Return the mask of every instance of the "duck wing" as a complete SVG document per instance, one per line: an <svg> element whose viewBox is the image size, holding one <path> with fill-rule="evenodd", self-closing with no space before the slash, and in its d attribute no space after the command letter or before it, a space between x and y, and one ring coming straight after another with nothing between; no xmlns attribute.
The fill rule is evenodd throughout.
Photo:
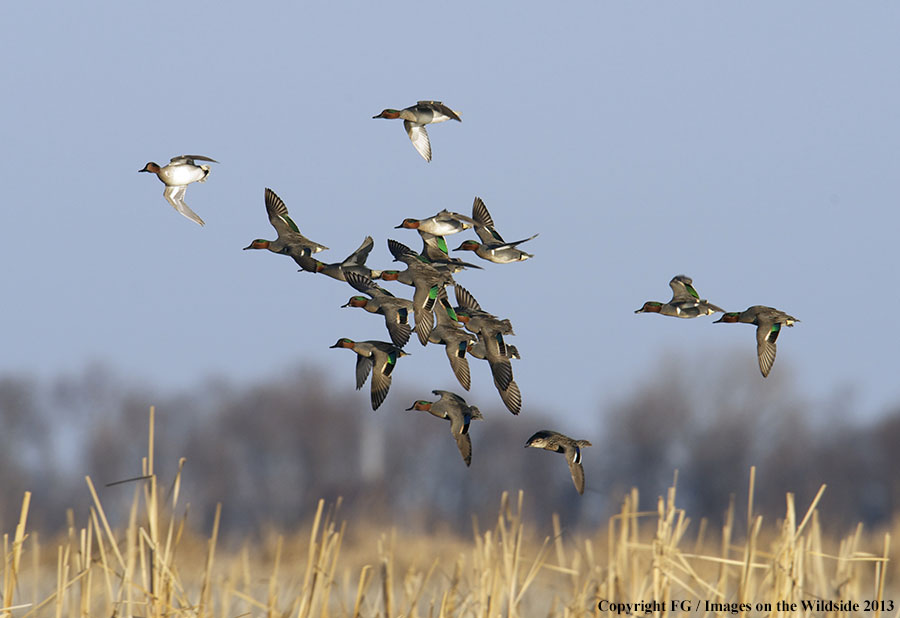
<svg viewBox="0 0 900 618"><path fill-rule="evenodd" d="M490 214L483 201L480 197L476 197L473 203L472 218L476 223L475 230L481 241L485 244L504 243L503 239L495 229L495 225Z"/></svg>
<svg viewBox="0 0 900 618"><path fill-rule="evenodd" d="M514 248L518 245L536 238L540 234L535 234L528 238L520 240L507 243L503 243L495 246L492 246L491 249L493 251L505 249Z"/></svg>
<svg viewBox="0 0 900 618"><path fill-rule="evenodd" d="M465 356L467 345L466 340L461 340L457 343L449 343L445 345L446 354L455 376L462 387L466 390L470 390L471 381L469 364Z"/></svg>
<svg viewBox="0 0 900 618"><path fill-rule="evenodd" d="M581 452L579 446L564 446L564 453L569 466L572 478L575 486L578 493L583 495L585 486L585 480L583 466L581 462Z"/></svg>
<svg viewBox="0 0 900 618"><path fill-rule="evenodd" d="M269 188L265 188L265 204L269 220L271 224L277 232L279 237L288 236L292 234L300 234L300 230L294 221L290 218L287 207L281 198L273 191Z"/></svg>
<svg viewBox="0 0 900 618"><path fill-rule="evenodd" d="M218 161L208 157L200 155L180 155L182 156L177 156L170 159L170 164L183 164L194 165L194 161L197 160L210 162L214 162L218 163Z"/></svg>
<svg viewBox="0 0 900 618"><path fill-rule="evenodd" d="M445 400L453 404L462 406L466 408L469 407L465 400L460 396L454 393L449 391L436 389L432 391L432 393L439 396L441 400Z"/></svg>
<svg viewBox="0 0 900 618"><path fill-rule="evenodd" d="M506 389L501 389L499 383L498 385L495 379L494 384L498 391L503 402L507 408L512 414L517 415L520 413L522 404L522 398L519 387L515 381L510 381Z"/></svg>
<svg viewBox="0 0 900 618"><path fill-rule="evenodd" d="M409 247L398 241L389 238L387 242L390 253L392 254L396 261L400 261L408 264L413 260L419 260L419 256Z"/></svg>
<svg viewBox="0 0 900 618"><path fill-rule="evenodd" d="M434 306L440 286L438 285L428 286L417 281L415 287L413 302L415 329L420 341L423 346L427 344L429 336L434 327L435 318L434 313Z"/></svg>
<svg viewBox="0 0 900 618"><path fill-rule="evenodd" d="M351 254L342 262L342 266L349 266L353 265L360 266L364 266L367 259L374 245L373 237L367 236L358 249Z"/></svg>
<svg viewBox="0 0 900 618"><path fill-rule="evenodd" d="M461 118L459 117L459 113L453 110L439 101L418 101L416 106L428 108L433 111L448 117L449 118L461 122Z"/></svg>
<svg viewBox="0 0 900 618"><path fill-rule="evenodd" d="M411 122L408 120L404 120L404 127L413 145L417 151L426 161L430 162L432 158L431 147L429 137L424 126Z"/></svg>
<svg viewBox="0 0 900 618"><path fill-rule="evenodd" d="M202 226L206 223L184 202L184 198L186 191L186 186L181 186L166 186L164 190L164 197L176 210L184 216Z"/></svg>
<svg viewBox="0 0 900 618"><path fill-rule="evenodd" d="M401 307L387 304L382 306L382 311L384 314L386 326L394 345L401 348L408 343L412 330L408 320L408 309Z"/></svg>
<svg viewBox="0 0 900 618"><path fill-rule="evenodd" d="M362 388L374 364L374 359L370 356L366 356L358 355L356 366L356 389L358 390Z"/></svg>
<svg viewBox="0 0 900 618"><path fill-rule="evenodd" d="M491 216L482 199L476 196L474 199L472 211L472 218L476 223L489 228L494 228L495 226Z"/></svg>
<svg viewBox="0 0 900 618"><path fill-rule="evenodd" d="M696 301L700 301L700 296L692 285L692 279L684 275L677 275L670 280L669 284L673 292L673 296L670 302L687 300Z"/></svg>
<svg viewBox="0 0 900 618"><path fill-rule="evenodd" d="M449 249L443 236L436 235L426 232L418 231L423 241L423 248L420 254L425 256L430 260L449 260Z"/></svg>
<svg viewBox="0 0 900 618"><path fill-rule="evenodd" d="M472 450L471 438L467 432L459 433L455 430L454 425L455 421L451 419L451 431L455 438L458 449L466 466L471 466ZM460 421L459 425L463 425Z"/></svg>
<svg viewBox="0 0 900 618"><path fill-rule="evenodd" d="M373 297L380 296L394 296L387 291L374 283L370 278L356 272L345 272L345 281L358 291Z"/></svg>
<svg viewBox="0 0 900 618"><path fill-rule="evenodd" d="M767 377L774 363L776 355L776 342L781 326L780 322L767 322L759 323L757 327L757 347L759 366L763 377Z"/></svg>
<svg viewBox="0 0 900 618"><path fill-rule="evenodd" d="M383 363L379 360L379 368L373 372L371 390L371 401L373 410L376 410L382 404L388 393L391 383L391 374L395 366L398 355L393 352L385 353L386 358Z"/></svg>
<svg viewBox="0 0 900 618"><path fill-rule="evenodd" d="M459 306L469 309L473 309L478 311L482 311L481 306L470 292L458 284L455 284L455 295Z"/></svg>

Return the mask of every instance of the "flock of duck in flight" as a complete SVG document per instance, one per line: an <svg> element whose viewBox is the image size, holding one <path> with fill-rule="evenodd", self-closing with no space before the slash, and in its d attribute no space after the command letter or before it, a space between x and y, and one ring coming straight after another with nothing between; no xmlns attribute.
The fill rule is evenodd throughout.
<svg viewBox="0 0 900 618"><path fill-rule="evenodd" d="M502 265L534 257L518 247L538 235L512 242L504 241L483 201L476 196L470 216L444 210L426 219L405 218L396 228L417 230L423 243L420 253L393 239L386 241L394 260L406 264L405 270L371 270L365 262L374 245L371 235L341 263L324 263L311 256L329 248L304 237L290 216L284 202L268 187L264 192L267 215L278 236L275 240L256 239L244 249L264 249L292 257L303 271L322 274L348 283L358 292L342 307L357 307L384 317L390 341L340 339L330 348L347 348L356 352L356 388L361 390L371 372L371 404L374 411L383 403L390 389L392 372L414 330L421 344L443 345L451 368L460 385L468 392L472 380L466 354L488 362L496 389L509 412L518 415L522 404L521 392L514 379L510 360L520 358L517 347L506 342L503 336L514 335L511 323L484 310L471 293L456 282L452 275L466 268L482 268L451 256L445 236L472 229L480 240L465 240L453 251L470 251L483 260ZM742 312L728 312L700 298L689 276L677 275L669 283L674 295L668 302L648 301L634 313L653 313L682 318L694 318L721 312L719 322L756 324L759 366L763 377L767 377L775 360L776 342L782 326L792 326L798 319L771 307L755 305ZM204 222L184 201L187 184L206 181L211 166L195 162L217 162L199 154L173 157L165 167L149 161L140 172L155 173L165 186L164 197L178 212L202 226ZM458 394L444 390L433 390L437 401L419 400L406 410L424 411L450 422L450 429L466 466L471 464L472 449L469 428L471 421L484 419L480 411ZM459 114L438 101L423 101L401 110L387 109L372 118L401 119L413 146L426 161L432 161L431 146L425 125L451 120L461 121ZM576 490L583 495L585 484L581 449L592 444L548 429L533 434L524 445L565 454ZM374 281L396 281L414 288L412 300L394 295ZM451 304L447 290L452 285L457 305Z"/></svg>

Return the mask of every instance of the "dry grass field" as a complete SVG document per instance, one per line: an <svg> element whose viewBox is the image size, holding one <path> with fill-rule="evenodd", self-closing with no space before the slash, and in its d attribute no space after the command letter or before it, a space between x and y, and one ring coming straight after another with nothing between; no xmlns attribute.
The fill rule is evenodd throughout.
<svg viewBox="0 0 900 618"><path fill-rule="evenodd" d="M27 527L30 495L24 495L18 527L3 537L0 616L104 616L295 617L573 616L621 614L667 616L758 615L900 615L890 595L896 588L890 574L890 533L864 533L861 526L843 538L827 538L816 507L825 487L809 505L796 505L788 493L784 519L769 522L753 512L754 475L751 471L746 528L737 529L733 504L721 529L694 522L677 506L675 486L643 511L634 489L605 528L589 534L564 533L555 517L552 536L540 537L522 509L522 496L502 495L495 522L473 522L473 537L407 535L401 530L375 530L365 522L341 521L340 504L319 503L314 517L301 533L264 531L242 544L219 538L219 512L203 534L188 528L179 474L171 487L161 488L154 473L152 410L148 452L142 463L145 477L134 481L134 496L127 527L112 530L91 478L85 479L94 504L84 522L69 514L68 534L47 543Z"/></svg>

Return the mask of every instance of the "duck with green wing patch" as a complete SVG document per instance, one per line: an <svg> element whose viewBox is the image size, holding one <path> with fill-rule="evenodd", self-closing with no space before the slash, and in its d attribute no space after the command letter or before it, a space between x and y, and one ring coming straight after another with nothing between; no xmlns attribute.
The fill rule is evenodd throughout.
<svg viewBox="0 0 900 618"><path fill-rule="evenodd" d="M402 347L408 342L411 332L409 317L413 312L413 302L407 299L397 297L373 282L368 278L353 272L348 272L345 276L348 283L358 291L369 296L353 296L343 307L360 307L371 313L379 314L384 316L387 329L395 346Z"/></svg>
<svg viewBox="0 0 900 618"><path fill-rule="evenodd" d="M356 367L356 390L362 389L370 372L372 373L371 390L371 399L372 409L376 410L382 404L388 393L391 383L391 375L399 358L408 355L401 349L391 343L380 341L356 341L346 338L341 338L330 348L345 348L353 350L358 355Z"/></svg>
<svg viewBox="0 0 900 618"><path fill-rule="evenodd" d="M473 213L472 218L476 221L475 230L481 241L467 240L454 250L467 250L472 251L481 258L496 263L508 263L525 260L534 256L516 248L521 244L536 238L538 233L528 238L512 242L506 242L496 230L493 220L482 199L476 196L473 206Z"/></svg>
<svg viewBox="0 0 900 618"><path fill-rule="evenodd" d="M725 311L701 298L692 284L692 279L684 275L677 275L670 280L669 284L673 292L672 299L666 303L655 301L648 301L634 313L657 313L668 316L683 318L691 318Z"/></svg>
<svg viewBox="0 0 900 618"><path fill-rule="evenodd" d="M298 227L289 215L288 210L283 200L271 189L265 188L264 192L265 204L269 221L276 231L278 237L274 240L256 239L244 249L266 249L272 252L290 256L303 268L303 263L300 258L328 249L328 247L312 241L301 234Z"/></svg>
<svg viewBox="0 0 900 618"><path fill-rule="evenodd" d="M433 394L440 396L439 401L431 402L423 400L416 401L408 410L426 411L436 417L450 421L450 431L456 441L460 453L466 466L470 466L472 457L472 446L469 434L469 427L472 420L483 420L483 416L477 407L470 405L460 396L452 392L441 390L432 390Z"/></svg>
<svg viewBox="0 0 900 618"><path fill-rule="evenodd" d="M783 326L791 327L799 320L779 310L770 307L757 305L750 307L742 312L727 312L716 323L744 323L756 325L757 351L760 371L764 378L768 376L775 360L776 352L776 341Z"/></svg>

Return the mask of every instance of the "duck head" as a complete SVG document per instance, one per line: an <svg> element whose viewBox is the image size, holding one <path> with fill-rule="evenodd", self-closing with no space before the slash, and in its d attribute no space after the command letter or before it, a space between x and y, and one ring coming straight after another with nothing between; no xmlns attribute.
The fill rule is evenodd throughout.
<svg viewBox="0 0 900 618"><path fill-rule="evenodd" d="M458 247L454 251L466 250L471 251L476 251L482 244L473 240L466 240Z"/></svg>
<svg viewBox="0 0 900 618"><path fill-rule="evenodd" d="M548 436L546 430L535 433L535 434L530 437L524 446L526 448L530 447L539 448L545 448L548 443Z"/></svg>
<svg viewBox="0 0 900 618"><path fill-rule="evenodd" d="M740 312L730 312L724 314L720 319L713 322L714 323L718 323L722 322L727 323L734 323L738 322L741 314Z"/></svg>
<svg viewBox="0 0 900 618"><path fill-rule="evenodd" d="M405 218L402 223L394 228L397 229L404 228L409 229L418 229L420 225L420 220L412 218Z"/></svg>
<svg viewBox="0 0 900 618"><path fill-rule="evenodd" d="M263 239L254 239L249 246L243 248L244 250L253 249L268 249L271 242L267 240Z"/></svg>
<svg viewBox="0 0 900 618"><path fill-rule="evenodd" d="M346 348L353 349L356 343L352 340L347 338L341 338L333 345L329 348Z"/></svg>
<svg viewBox="0 0 900 618"><path fill-rule="evenodd" d="M398 280L399 275L400 271L398 270L385 270L381 272L381 279L384 281L394 281Z"/></svg>
<svg viewBox="0 0 900 618"><path fill-rule="evenodd" d="M656 301L647 301L641 308L635 311L635 313L645 313L643 312L660 313L663 303Z"/></svg>
<svg viewBox="0 0 900 618"><path fill-rule="evenodd" d="M454 311L456 315L456 321L466 325L470 320L471 316L470 312L466 309L461 307L456 307ZM449 310L448 313L449 316Z"/></svg>
<svg viewBox="0 0 900 618"><path fill-rule="evenodd" d="M411 407L406 409L408 411L414 410L421 411L430 411L433 404L433 402L426 401L422 400L417 400L419 401L415 401Z"/></svg>
<svg viewBox="0 0 900 618"><path fill-rule="evenodd" d="M385 109L379 114L373 117L373 119L378 118L395 119L400 117L400 110L391 109Z"/></svg>
<svg viewBox="0 0 900 618"><path fill-rule="evenodd" d="M153 162L148 162L143 169L138 170L138 172L142 172L157 173L159 172L161 168L157 163Z"/></svg>
<svg viewBox="0 0 900 618"><path fill-rule="evenodd" d="M341 306L342 308L349 307L365 307L369 299L363 296L354 296L349 299L347 303Z"/></svg>

